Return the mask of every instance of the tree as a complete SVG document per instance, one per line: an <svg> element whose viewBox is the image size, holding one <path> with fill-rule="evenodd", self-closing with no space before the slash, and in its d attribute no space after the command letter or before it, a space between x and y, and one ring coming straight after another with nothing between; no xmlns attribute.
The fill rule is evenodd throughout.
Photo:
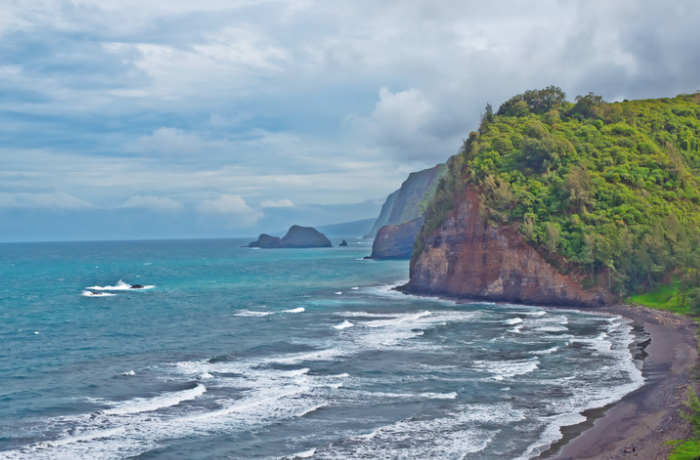
<svg viewBox="0 0 700 460"><path fill-rule="evenodd" d="M585 96L576 96L576 103L572 109L572 114L578 114L585 118L595 118L598 114L598 108L605 102L602 96L590 92Z"/></svg>

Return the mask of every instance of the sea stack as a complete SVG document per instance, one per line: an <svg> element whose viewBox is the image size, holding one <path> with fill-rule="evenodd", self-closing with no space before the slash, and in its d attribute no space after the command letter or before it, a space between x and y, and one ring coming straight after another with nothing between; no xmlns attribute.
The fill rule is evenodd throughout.
<svg viewBox="0 0 700 460"><path fill-rule="evenodd" d="M293 225L282 239L265 234L261 234L257 240L249 244L249 247L272 248L309 248L332 247L330 240L322 233L311 227L305 227Z"/></svg>

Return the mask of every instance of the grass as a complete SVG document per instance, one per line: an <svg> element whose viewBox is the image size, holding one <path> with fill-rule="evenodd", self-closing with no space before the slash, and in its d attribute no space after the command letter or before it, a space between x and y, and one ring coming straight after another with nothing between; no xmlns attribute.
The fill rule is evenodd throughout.
<svg viewBox="0 0 700 460"><path fill-rule="evenodd" d="M691 312L687 306L683 304L681 297L679 295L678 283L675 282L668 285L663 285L657 290L638 295L634 295L629 298L630 303L650 308L669 311L684 315L690 315Z"/></svg>

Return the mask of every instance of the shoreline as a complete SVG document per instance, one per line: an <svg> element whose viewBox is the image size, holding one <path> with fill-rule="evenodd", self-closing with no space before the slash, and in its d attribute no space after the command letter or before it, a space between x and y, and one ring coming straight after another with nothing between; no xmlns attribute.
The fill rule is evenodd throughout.
<svg viewBox="0 0 700 460"><path fill-rule="evenodd" d="M564 437L538 458L553 460L578 460L589 459L610 460L628 458L656 460L666 458L673 448L664 445L667 441L686 438L690 433L690 427L678 414L688 386L692 385L698 391L698 385L692 379L693 370L698 364L697 324L689 318L676 315L672 313L638 306L617 305L589 309L573 308L582 311L608 313L625 317L631 320L634 327L642 327L649 336L648 343L639 348L644 356L642 370L645 382L642 387L626 395L619 401L608 406L587 411L583 414L588 419L581 424L559 428ZM624 449L633 448L635 452L625 454Z"/></svg>
<svg viewBox="0 0 700 460"><path fill-rule="evenodd" d="M619 315L631 320L633 327L641 327L650 336L646 341L638 344L643 361L642 374L645 380L643 386L628 394L618 401L603 407L586 410L582 414L587 420L579 424L559 427L563 437L533 459L540 460L615 460L620 459L657 460L666 459L672 450L671 446L664 445L667 441L687 439L692 433L690 425L681 418L678 412L682 405L688 386L692 386L700 397L700 381L694 380L693 376L700 364L698 352L698 324L690 318L666 311L631 305L619 304L605 307L559 306L546 305L541 308ZM422 297L435 297L460 303L478 303L484 300L451 297L444 295L427 295L408 292L401 285L393 288L402 293ZM623 451L628 448L635 448L631 454Z"/></svg>

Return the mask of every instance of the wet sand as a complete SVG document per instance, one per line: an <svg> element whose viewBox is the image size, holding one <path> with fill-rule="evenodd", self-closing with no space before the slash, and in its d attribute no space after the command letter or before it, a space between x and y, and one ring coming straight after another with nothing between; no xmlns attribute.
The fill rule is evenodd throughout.
<svg viewBox="0 0 700 460"><path fill-rule="evenodd" d="M546 454L546 458L554 460L594 459L631 459L648 460L665 459L672 449L664 445L667 441L686 438L690 433L690 427L678 414L689 384L699 391L700 385L692 381L698 362L696 323L688 318L665 312L638 307L621 305L594 310L624 316L633 320L635 326L642 326L652 339L645 349L646 355L642 371L646 381L644 386L626 396L616 404L586 413L588 421L580 425L562 428L564 439ZM634 453L626 453L625 449L635 449Z"/></svg>

